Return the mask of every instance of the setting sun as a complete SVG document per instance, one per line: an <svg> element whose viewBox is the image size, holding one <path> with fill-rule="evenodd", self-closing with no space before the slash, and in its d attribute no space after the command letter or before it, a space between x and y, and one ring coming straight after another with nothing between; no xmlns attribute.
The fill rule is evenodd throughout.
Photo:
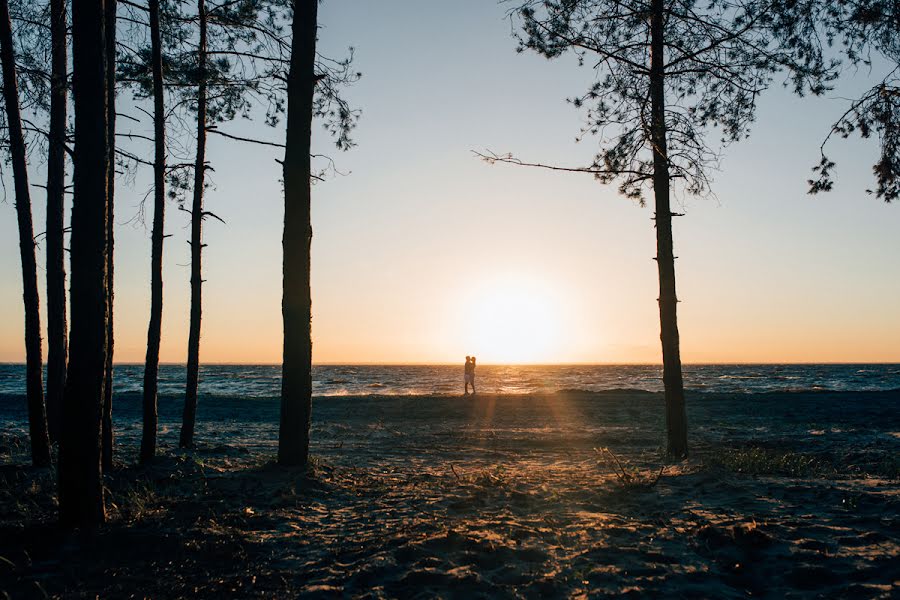
<svg viewBox="0 0 900 600"><path fill-rule="evenodd" d="M496 363L527 363L550 362L559 354L563 334L562 320L563 308L561 302L551 286L537 281L511 278L507 280L485 284L469 301L469 322L472 329L470 339L473 350L483 362Z"/></svg>

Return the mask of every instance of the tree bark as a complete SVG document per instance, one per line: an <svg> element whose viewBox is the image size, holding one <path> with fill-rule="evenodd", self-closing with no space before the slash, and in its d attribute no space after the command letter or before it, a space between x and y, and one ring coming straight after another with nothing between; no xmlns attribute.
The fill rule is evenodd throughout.
<svg viewBox="0 0 900 600"><path fill-rule="evenodd" d="M672 217L670 206L670 180L667 153L667 132L665 119L664 26L665 13L664 0L653 0L651 10L651 66L650 81L651 103L651 141L653 145L655 213L655 220L657 239L657 261L659 277L659 305L663 362L663 378L665 394L667 433L667 453L675 457L687 456L687 426L677 321L677 304L673 244Z"/></svg>
<svg viewBox="0 0 900 600"><path fill-rule="evenodd" d="M107 296L108 310L107 333L107 349L105 371L105 393L103 411L102 436L102 460L104 472L112 468L113 446L112 410L113 392L114 317L114 237L115 163L115 137L116 115L115 99L116 71L116 20L117 0L106 0L106 52L107 66L106 87L108 126L107 138L109 150L107 180L108 197L107 210Z"/></svg>
<svg viewBox="0 0 900 600"><path fill-rule="evenodd" d="M317 26L317 0L297 0L294 4L292 49L287 98L287 126L285 156L283 167L285 198L285 218L283 238L283 322L284 334L281 407L278 458L279 465L306 466L309 452L309 434L312 406L312 379L311 374L312 352L311 327L310 251L312 237L311 218L310 157L313 99L315 88L315 57Z"/></svg>
<svg viewBox="0 0 900 600"><path fill-rule="evenodd" d="M50 0L51 53L50 112L47 168L46 257L47 308L48 316L48 349L46 403L48 428L51 441L59 441L62 421L62 402L66 376L67 350L66 278L64 240L65 139L67 123L67 17L65 0Z"/></svg>
<svg viewBox="0 0 900 600"><path fill-rule="evenodd" d="M59 452L59 502L61 523L65 526L92 528L106 521L101 460L101 425L104 394L107 330L107 185L109 154L107 135L105 0L78 0L73 3L73 49L75 130L74 195L70 251L71 269L70 299L71 311L70 358L64 397L64 423Z"/></svg>
<svg viewBox="0 0 900 600"><path fill-rule="evenodd" d="M205 168L207 92L206 71L207 21L206 17L205 0L198 0L199 36L198 59L197 140L193 197L191 213L191 299L186 392L180 443L181 448L192 448L196 416L199 372L199 354L202 307L202 281L201 258L203 245L202 240L203 203Z"/></svg>
<svg viewBox="0 0 900 600"><path fill-rule="evenodd" d="M15 199L19 233L19 241L23 280L23 294L25 317L26 375L26 389L32 456L34 466L48 466L51 460L43 392L41 333L35 247L28 179L25 142L22 128L18 92L16 67L8 0L0 0L0 60L2 60L3 92L9 135L10 152L14 177Z"/></svg>
<svg viewBox="0 0 900 600"><path fill-rule="evenodd" d="M145 464L155 457L158 416L157 404L158 378L163 296L162 261L164 234L165 190L165 125L162 52L160 28L160 11L159 0L148 0L151 37L151 55L153 84L155 157L154 162L154 214L151 238L151 308L143 387L143 429L140 456L140 463Z"/></svg>

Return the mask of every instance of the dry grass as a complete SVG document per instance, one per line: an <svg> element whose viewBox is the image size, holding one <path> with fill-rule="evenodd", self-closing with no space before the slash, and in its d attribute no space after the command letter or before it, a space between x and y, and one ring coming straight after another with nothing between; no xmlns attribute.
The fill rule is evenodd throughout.
<svg viewBox="0 0 900 600"><path fill-rule="evenodd" d="M622 488L632 490L648 490L656 485L665 471L667 465L661 465L658 471L642 469L632 466L625 460L621 459L608 448L593 448L600 456L602 465L605 461L610 464L618 482Z"/></svg>
<svg viewBox="0 0 900 600"><path fill-rule="evenodd" d="M732 472L750 475L772 475L796 477L818 476L833 471L829 465L816 456L804 454L789 450L770 449L759 447L748 447L737 449L725 449L717 452L707 457L709 464Z"/></svg>

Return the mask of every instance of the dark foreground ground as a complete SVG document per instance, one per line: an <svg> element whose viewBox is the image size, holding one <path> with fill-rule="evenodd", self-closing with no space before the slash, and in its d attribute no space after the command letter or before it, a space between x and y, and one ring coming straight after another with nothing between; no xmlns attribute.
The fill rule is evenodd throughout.
<svg viewBox="0 0 900 600"><path fill-rule="evenodd" d="M688 462L661 463L662 399L655 394L619 393L461 398L325 398L315 401L314 466L305 474L273 466L278 401L208 398L201 408L200 447L190 452L176 450L179 401L162 401L162 453L156 466L135 468L138 398L117 400L117 468L108 477L109 524L90 536L57 531L53 472L29 468L21 398L0 398L0 598L86 597L449 597L790 597L893 598L900 584L900 392L734 396L699 395L689 398L692 454Z"/></svg>

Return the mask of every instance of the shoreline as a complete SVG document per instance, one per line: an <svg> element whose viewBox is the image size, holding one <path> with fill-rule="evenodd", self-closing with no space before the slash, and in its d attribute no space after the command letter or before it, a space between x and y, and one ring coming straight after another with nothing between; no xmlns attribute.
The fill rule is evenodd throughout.
<svg viewBox="0 0 900 600"><path fill-rule="evenodd" d="M687 393L707 392L740 393L824 391L892 391L900 389L900 365L819 365L685 366L684 373ZM661 372L658 366L498 366L480 365L475 382L479 392L495 394L542 394L560 392L645 391L662 392ZM432 396L437 395L455 397L463 392L462 369L458 366L320 366L313 367L313 394L320 397L402 395ZM200 396L224 396L273 397L281 394L281 371L279 366L206 366L201 367L199 391ZM162 365L159 376L159 393L165 396L178 396L184 393L186 372L181 366ZM143 387L143 368L138 365L116 367L114 374L115 392L141 392ZM0 396L24 394L24 366L0 365Z"/></svg>
<svg viewBox="0 0 900 600"><path fill-rule="evenodd" d="M313 401L355 401L359 402L407 399L411 400L472 401L499 399L537 400L558 398L585 401L595 400L599 401L616 400L625 397L635 398L664 397L664 392L632 388L619 388L594 390L573 388L547 391L543 390L524 392L482 392L466 395L455 392L391 392L312 394ZM900 400L900 388L846 390L824 389L794 389L726 392L693 388L685 386L685 399L701 402L731 400L742 398L763 400L781 397L800 399L847 399L860 398L867 399L881 397ZM199 398L211 401L280 401L280 394L259 395L207 393L200 392ZM141 399L143 393L135 390L114 392L114 401L132 401ZM0 393L0 415L4 403L9 404L25 400L25 393ZM165 401L182 401L185 394L159 393L158 398Z"/></svg>

